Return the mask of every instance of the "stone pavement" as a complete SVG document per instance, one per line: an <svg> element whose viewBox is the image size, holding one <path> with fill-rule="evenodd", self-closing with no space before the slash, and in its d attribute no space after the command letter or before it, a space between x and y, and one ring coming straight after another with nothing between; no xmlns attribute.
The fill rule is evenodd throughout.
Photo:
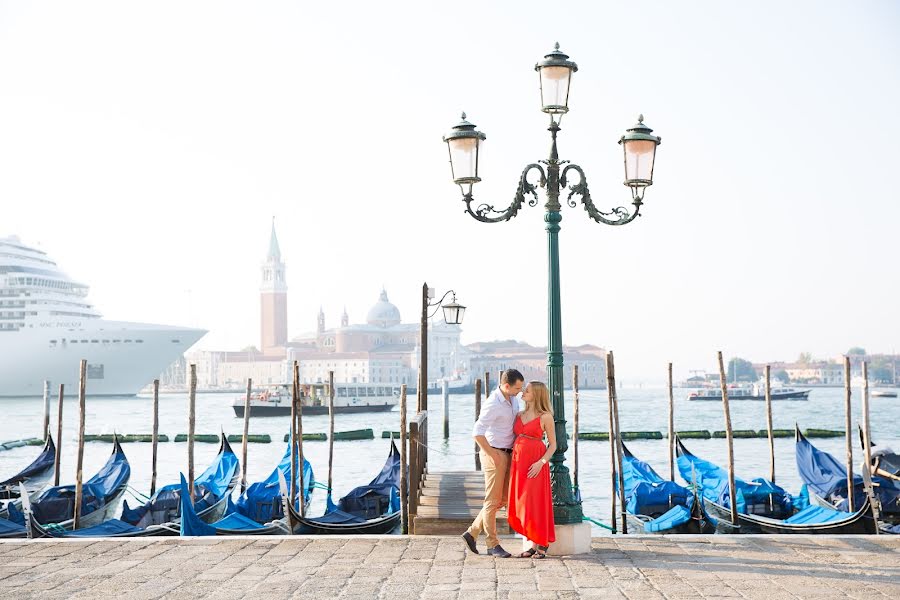
<svg viewBox="0 0 900 600"><path fill-rule="evenodd" d="M900 598L900 539L886 536L807 537L795 536L625 536L595 538L591 555L542 559L496 559L465 554L460 539L453 537L295 537L259 538L173 538L118 540L16 540L0 542L0 598L129 598L259 598L267 600L306 598L464 599L599 598L653 599L658 598L743 598L773 600L800 598ZM505 541L510 549L519 546L514 539Z"/></svg>

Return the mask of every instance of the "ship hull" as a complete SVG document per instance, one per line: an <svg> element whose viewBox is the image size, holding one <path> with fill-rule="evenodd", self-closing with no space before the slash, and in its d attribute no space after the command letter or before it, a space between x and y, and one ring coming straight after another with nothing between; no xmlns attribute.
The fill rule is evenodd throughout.
<svg viewBox="0 0 900 600"><path fill-rule="evenodd" d="M110 321L99 319L79 319L69 322L40 322L18 331L0 332L0 398L43 396L43 381L49 381L54 395L60 384L64 384L69 393L76 393L81 359L88 362L86 394L90 396L133 396L150 383L205 334L203 330L137 323Z"/></svg>

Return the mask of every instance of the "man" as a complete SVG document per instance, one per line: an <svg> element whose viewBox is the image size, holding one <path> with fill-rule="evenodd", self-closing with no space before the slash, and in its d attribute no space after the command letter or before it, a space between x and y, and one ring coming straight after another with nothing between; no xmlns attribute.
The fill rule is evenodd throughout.
<svg viewBox="0 0 900 600"><path fill-rule="evenodd" d="M486 535L489 555L504 558L512 556L499 543L496 527L496 512L506 505L509 485L509 468L512 449L515 438L513 431L514 422L520 410L518 395L522 390L524 382L524 376L516 369L508 369L502 373L499 387L490 394L483 406L473 429L473 437L480 449L481 462L485 480L485 496L483 507L470 527L462 536L469 550L477 555L476 541L483 530Z"/></svg>

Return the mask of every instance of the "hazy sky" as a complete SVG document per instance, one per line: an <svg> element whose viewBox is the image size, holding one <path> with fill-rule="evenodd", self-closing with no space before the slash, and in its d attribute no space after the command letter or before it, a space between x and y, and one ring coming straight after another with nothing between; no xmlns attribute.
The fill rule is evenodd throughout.
<svg viewBox="0 0 900 600"><path fill-rule="evenodd" d="M464 110L489 138L475 199L505 206L512 200L522 166L547 156L549 144L533 66L558 40L579 66L560 140L560 156L584 166L598 206L628 205L618 138L641 111L663 141L641 219L620 229L594 224L581 208L564 210L561 235L564 342L593 343L615 350L621 378L662 378L671 359L678 375L714 365L716 349L758 361L836 355L857 344L873 351L899 350L897 245L900 199L893 177L900 162L900 4L893 2L340 2L83 2L0 2L0 231L39 245L74 277L92 285L91 299L108 318L203 326L210 330L200 348L231 349L258 343L258 287L273 214L287 265L290 335L312 330L320 304L334 326L345 304L353 322L361 321L384 285L406 321L415 320L421 281L456 290L467 307L463 342L512 337L543 345L546 337L546 245L542 208L527 208L509 224L483 225L465 215L441 138Z"/></svg>

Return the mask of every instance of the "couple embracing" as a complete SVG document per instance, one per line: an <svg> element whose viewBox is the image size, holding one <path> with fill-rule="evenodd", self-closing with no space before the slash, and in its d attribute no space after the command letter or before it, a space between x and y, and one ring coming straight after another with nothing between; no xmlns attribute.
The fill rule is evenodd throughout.
<svg viewBox="0 0 900 600"><path fill-rule="evenodd" d="M506 505L510 528L532 542L532 547L517 556L524 557L544 558L551 542L555 541L553 512L548 461L556 450L555 427L547 386L537 380L525 385L523 376L517 369L508 369L502 373L499 387L488 396L473 429L473 436L480 449L481 462L485 480L485 497L483 507L473 523L462 536L469 550L478 555L476 541L482 531L486 534L489 555L504 558L513 556L500 545L496 528L496 512Z"/></svg>

